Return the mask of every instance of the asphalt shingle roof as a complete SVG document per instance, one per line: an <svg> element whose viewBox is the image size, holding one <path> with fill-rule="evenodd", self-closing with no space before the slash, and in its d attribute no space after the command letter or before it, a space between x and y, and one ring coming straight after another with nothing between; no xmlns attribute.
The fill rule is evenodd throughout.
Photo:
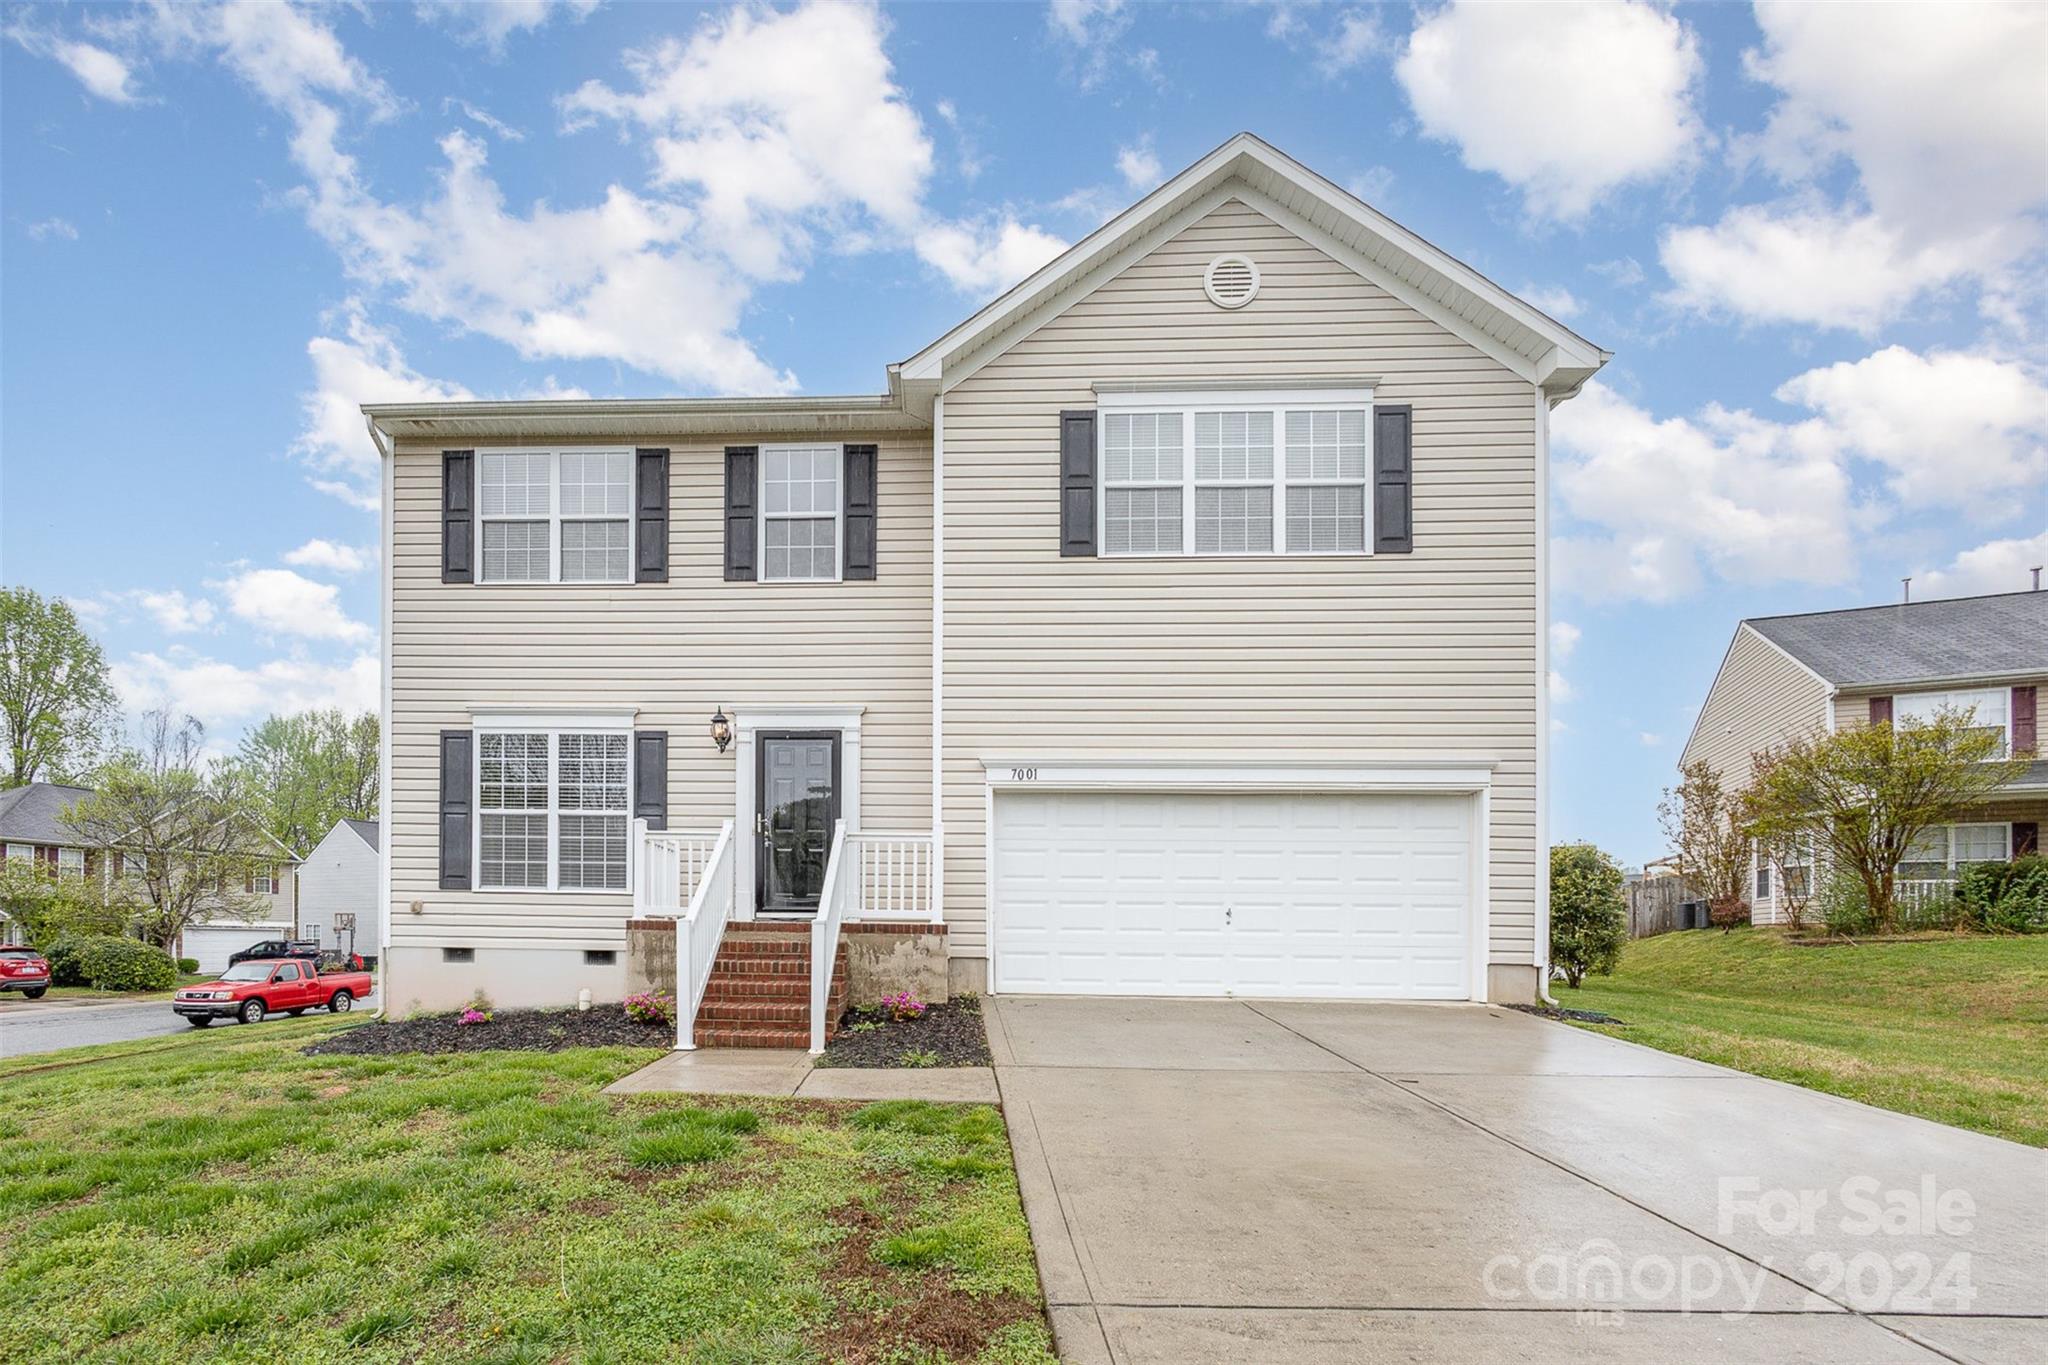
<svg viewBox="0 0 2048 1365"><path fill-rule="evenodd" d="M1832 684L1844 687L1927 683L1979 677L2048 673L2048 590L1752 619L1747 624Z"/></svg>
<svg viewBox="0 0 2048 1365"><path fill-rule="evenodd" d="M380 851L380 828L378 822L345 817L342 820L361 837L373 851Z"/></svg>
<svg viewBox="0 0 2048 1365"><path fill-rule="evenodd" d="M36 782L0 794L0 841L54 845L82 846L85 841L61 820L63 811L91 793L92 789L44 782Z"/></svg>

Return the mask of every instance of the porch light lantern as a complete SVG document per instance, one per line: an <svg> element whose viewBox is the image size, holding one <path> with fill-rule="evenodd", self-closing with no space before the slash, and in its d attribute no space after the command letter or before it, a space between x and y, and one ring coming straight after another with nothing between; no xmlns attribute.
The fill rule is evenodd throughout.
<svg viewBox="0 0 2048 1365"><path fill-rule="evenodd" d="M732 738L731 722L719 705L710 721L710 734L717 751L722 754L728 747Z"/></svg>

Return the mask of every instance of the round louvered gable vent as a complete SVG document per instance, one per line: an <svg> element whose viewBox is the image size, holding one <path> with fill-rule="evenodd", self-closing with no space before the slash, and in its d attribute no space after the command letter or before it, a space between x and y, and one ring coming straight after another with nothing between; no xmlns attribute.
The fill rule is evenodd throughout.
<svg viewBox="0 0 2048 1365"><path fill-rule="evenodd" d="M1260 288L1260 275L1256 266L1248 257L1240 255L1219 256L1208 265L1205 275L1204 285L1208 298L1218 306L1227 309L1241 308L1253 300Z"/></svg>

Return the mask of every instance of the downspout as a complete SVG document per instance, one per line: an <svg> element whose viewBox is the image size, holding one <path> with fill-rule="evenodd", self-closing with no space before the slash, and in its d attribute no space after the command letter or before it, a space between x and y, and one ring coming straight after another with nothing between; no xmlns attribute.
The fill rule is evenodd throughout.
<svg viewBox="0 0 2048 1365"><path fill-rule="evenodd" d="M1536 505L1535 588L1537 612L1535 685L1536 689L1535 826L1536 859L1533 956L1538 974L1538 997L1545 1005L1559 1007L1549 990L1550 971L1549 930L1550 925L1549 770L1548 628L1550 623L1548 529L1549 402L1540 384L1534 394Z"/></svg>
<svg viewBox="0 0 2048 1365"><path fill-rule="evenodd" d="M931 909L934 919L942 923L945 867L943 772L944 768L943 648L944 644L944 396L943 392L934 399L933 424L932 659L931 695L932 737L931 780L932 864Z"/></svg>
<svg viewBox="0 0 2048 1365"><path fill-rule="evenodd" d="M393 528L395 509L395 453L372 415L365 414L369 435L380 456L380 684L378 884L379 909L377 1007L372 1020L381 1021L387 1017L391 995L391 958L389 950L392 915L391 847L394 830L390 820L393 696L392 678Z"/></svg>

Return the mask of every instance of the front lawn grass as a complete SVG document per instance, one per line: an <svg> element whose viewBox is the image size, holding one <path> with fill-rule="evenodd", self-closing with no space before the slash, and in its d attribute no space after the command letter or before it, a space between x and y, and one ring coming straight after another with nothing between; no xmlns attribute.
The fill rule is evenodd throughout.
<svg viewBox="0 0 2048 1365"><path fill-rule="evenodd" d="M1603 1011L1624 1021L1626 1028L1580 1025L1649 1046L2029 1144L2048 1147L2048 937L1947 936L1906 941L1804 946L1789 944L1779 930L1746 929L1671 933L1631 942L1611 977L1590 977L1579 991L1554 982L1552 994L1565 1007Z"/></svg>
<svg viewBox="0 0 2048 1365"><path fill-rule="evenodd" d="M9 1359L28 1361L756 1361L1047 1362L1053 1357L1001 1118L992 1107L603 1096L602 1086L660 1054L626 1047L427 1056L303 1056L299 1048L345 1024L309 1019L33 1058L3 1069L9 1102L0 1116L0 1333Z"/></svg>

